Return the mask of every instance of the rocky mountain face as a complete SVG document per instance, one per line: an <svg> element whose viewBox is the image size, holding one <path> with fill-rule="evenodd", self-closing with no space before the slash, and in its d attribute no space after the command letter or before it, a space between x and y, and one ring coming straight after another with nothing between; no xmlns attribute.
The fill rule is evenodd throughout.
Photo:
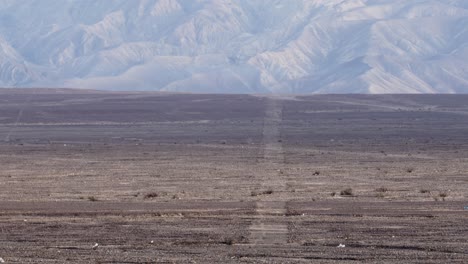
<svg viewBox="0 0 468 264"><path fill-rule="evenodd" d="M1 0L0 5L0 87L64 87L127 90L151 90L232 93L260 93L267 92L290 93L468 93L468 1L462 0L197 0Z"/></svg>

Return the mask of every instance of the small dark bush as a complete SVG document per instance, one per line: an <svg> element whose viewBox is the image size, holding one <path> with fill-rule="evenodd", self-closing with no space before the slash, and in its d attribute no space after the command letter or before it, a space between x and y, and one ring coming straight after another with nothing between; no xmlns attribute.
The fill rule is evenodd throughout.
<svg viewBox="0 0 468 264"><path fill-rule="evenodd" d="M228 245L232 245L234 244L234 240L231 238L225 238L220 242L223 244Z"/></svg>
<svg viewBox="0 0 468 264"><path fill-rule="evenodd" d="M343 190L340 192L340 195L345 196L351 196L353 195L353 191L352 188L347 188Z"/></svg>
<svg viewBox="0 0 468 264"><path fill-rule="evenodd" d="M95 202L99 200L97 198L93 196L89 196L88 199L90 201Z"/></svg>
<svg viewBox="0 0 468 264"><path fill-rule="evenodd" d="M159 194L154 192L150 193L149 193L144 196L144 199L151 199L159 197Z"/></svg>
<svg viewBox="0 0 468 264"><path fill-rule="evenodd" d="M377 192L383 193L388 192L388 189L385 187L381 187L375 190Z"/></svg>
<svg viewBox="0 0 468 264"><path fill-rule="evenodd" d="M256 196L265 195L270 195L274 193L275 192L271 189L266 189L268 190L260 191L252 191L251 194L252 197Z"/></svg>

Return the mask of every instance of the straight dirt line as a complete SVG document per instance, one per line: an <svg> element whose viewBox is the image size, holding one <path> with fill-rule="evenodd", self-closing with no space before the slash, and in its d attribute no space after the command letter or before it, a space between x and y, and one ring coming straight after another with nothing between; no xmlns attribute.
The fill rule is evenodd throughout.
<svg viewBox="0 0 468 264"><path fill-rule="evenodd" d="M263 167L275 170L275 175L271 175L272 177L263 178L260 185L262 189L266 189L274 191L282 191L286 190L286 181L281 174L281 170L284 166L284 153L282 143L280 139L280 125L282 121L282 115L283 107L282 102L279 98L273 97L269 97L267 103L263 129ZM280 245L287 244L288 240L288 228L286 224L274 220L275 217L271 217L272 215L277 216L284 216L286 213L286 202L278 201L269 201L265 200L264 196L260 196L256 202L256 213L258 217L253 222L250 227L250 235L249 240L251 244L258 245Z"/></svg>
<svg viewBox="0 0 468 264"><path fill-rule="evenodd" d="M84 201L0 201L0 211L4 214L14 214L18 213L23 214L31 213L36 214L41 213L50 214L58 213L62 214L73 213L101 213L105 212L112 213L119 213L162 212L170 211L185 212L198 212L231 211L233 212L242 210L249 211L253 209L254 204L246 202L223 202L201 201L167 202L151 203L153 202L133 202L111 201L95 201L97 202Z"/></svg>
<svg viewBox="0 0 468 264"><path fill-rule="evenodd" d="M24 112L25 107L29 104L30 104L32 98L35 94L35 92L32 92L27 98L23 106L22 104L21 106L16 117L15 121L5 137L4 141L7 142L9 142L12 134L13 134L15 130L19 125Z"/></svg>

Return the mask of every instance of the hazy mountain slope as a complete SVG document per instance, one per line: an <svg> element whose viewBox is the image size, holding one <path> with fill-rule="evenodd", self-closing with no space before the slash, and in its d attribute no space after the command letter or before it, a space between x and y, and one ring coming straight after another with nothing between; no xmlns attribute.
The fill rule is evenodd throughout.
<svg viewBox="0 0 468 264"><path fill-rule="evenodd" d="M463 0L220 0L4 0L0 2L0 86L43 86L115 89L139 89L212 92L251 92L386 93L468 93L468 2Z"/></svg>

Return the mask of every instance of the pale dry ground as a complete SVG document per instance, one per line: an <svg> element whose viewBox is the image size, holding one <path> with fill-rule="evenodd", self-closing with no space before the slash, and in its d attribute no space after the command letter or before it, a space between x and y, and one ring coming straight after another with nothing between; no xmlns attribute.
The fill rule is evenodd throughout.
<svg viewBox="0 0 468 264"><path fill-rule="evenodd" d="M466 96L318 96L281 99L253 96L177 95L88 93L36 93L32 95L5 93L0 95L0 139L9 138L0 143L0 257L11 263L350 263L464 263L468 257L467 227L468 151L468 109ZM353 196L339 195L345 188L352 188ZM101 244L96 250L91 249L95 243Z"/></svg>

